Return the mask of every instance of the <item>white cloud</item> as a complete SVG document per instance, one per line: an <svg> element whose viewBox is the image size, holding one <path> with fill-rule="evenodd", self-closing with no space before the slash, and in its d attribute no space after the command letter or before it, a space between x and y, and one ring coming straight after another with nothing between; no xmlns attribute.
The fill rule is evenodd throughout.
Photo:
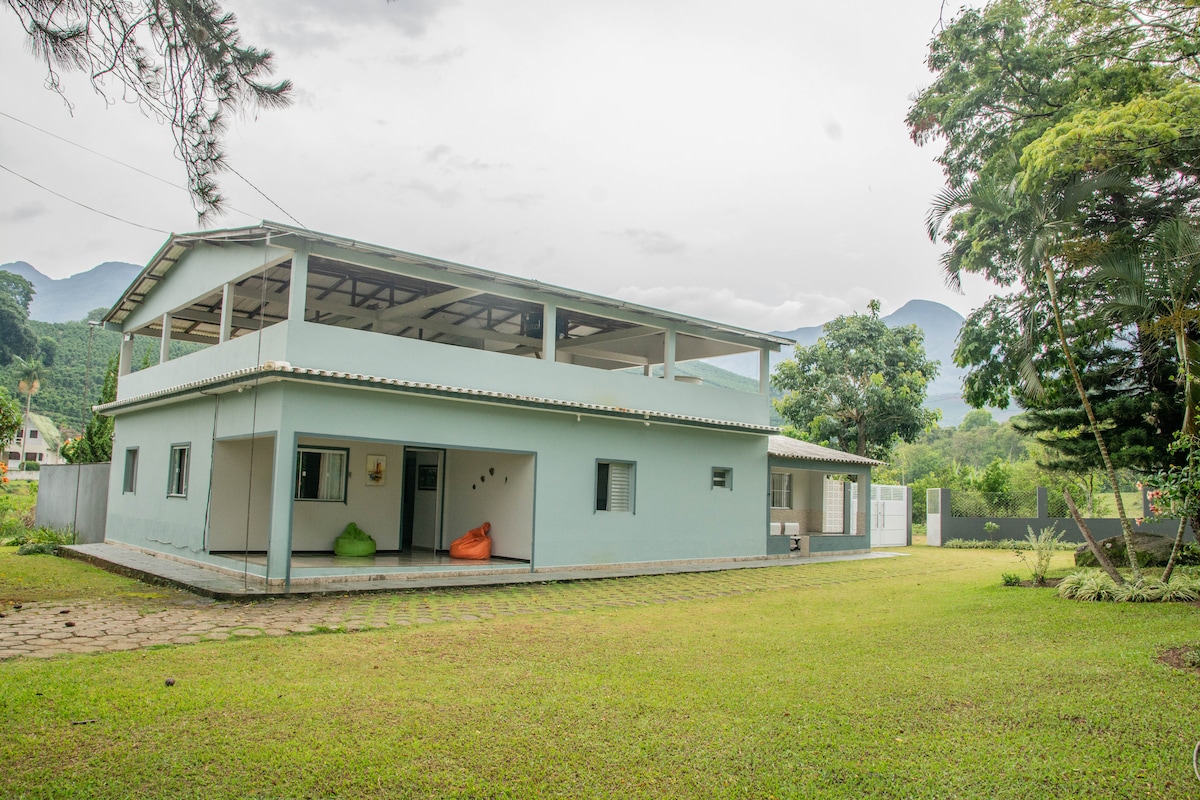
<svg viewBox="0 0 1200 800"><path fill-rule="evenodd" d="M615 293L618 297L643 305L760 331L787 330L820 325L840 315L866 311L866 303L875 296L868 289L852 288L837 297L816 293L798 293L776 299L761 300L740 296L734 289L697 286L657 286L653 287L623 286ZM882 300L884 315L894 309Z"/></svg>

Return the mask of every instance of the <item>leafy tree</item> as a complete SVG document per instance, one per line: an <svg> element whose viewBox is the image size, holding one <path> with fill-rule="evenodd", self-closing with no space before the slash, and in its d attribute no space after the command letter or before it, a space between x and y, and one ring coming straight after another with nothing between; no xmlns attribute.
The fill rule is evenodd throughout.
<svg viewBox="0 0 1200 800"><path fill-rule="evenodd" d="M0 366L8 365L17 357L31 357L38 347L38 339L30 325L28 307L35 291L31 283L26 279L8 271L0 271Z"/></svg>
<svg viewBox="0 0 1200 800"><path fill-rule="evenodd" d="M23 425L23 419L19 404L15 399L10 398L6 390L0 386L0 449L7 447L15 438L17 433Z"/></svg>
<svg viewBox="0 0 1200 800"><path fill-rule="evenodd" d="M63 457L70 463L94 463L111 461L114 422L111 417L101 414L94 414L89 421L82 436L65 442L60 451ZM115 402L118 376L118 359L114 357L109 360L100 396L100 404Z"/></svg>
<svg viewBox="0 0 1200 800"><path fill-rule="evenodd" d="M223 11L214 0L8 0L8 7L19 17L33 55L46 64L46 86L66 98L59 71L76 70L86 73L94 89L104 98L135 99L144 112L172 126L177 154L185 164L194 205L201 218L221 210L222 200L214 177L225 165L221 146L227 112L258 107L281 107L290 103L290 81L268 82L273 66L271 53L243 43L234 15ZM119 90L108 89L108 80L120 82Z"/></svg>
<svg viewBox="0 0 1200 800"><path fill-rule="evenodd" d="M937 375L938 363L926 359L922 332L914 325L891 328L879 318L879 302L871 301L868 314L844 315L826 324L823 336L811 347L797 346L794 357L781 363L772 377L773 386L787 394L775 403L778 411L791 424L794 435L809 441L825 443L856 454L878 458L887 456L896 440L909 441L936 422L937 413L923 408L928 383Z"/></svg>

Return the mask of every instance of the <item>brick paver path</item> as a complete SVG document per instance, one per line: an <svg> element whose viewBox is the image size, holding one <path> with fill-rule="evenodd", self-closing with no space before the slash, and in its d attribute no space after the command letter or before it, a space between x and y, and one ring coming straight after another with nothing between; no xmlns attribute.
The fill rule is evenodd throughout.
<svg viewBox="0 0 1200 800"><path fill-rule="evenodd" d="M0 659L129 650L158 645L179 645L238 637L275 636L331 630L350 630L482 620L504 616L680 602L766 591L776 591L961 569L962 564L932 564L922 559L894 558L869 561L550 583L521 584L463 589L421 590L382 594L264 600L240 603L216 602L179 592L166 592L158 598L101 599L58 603L27 603L0 607Z"/></svg>

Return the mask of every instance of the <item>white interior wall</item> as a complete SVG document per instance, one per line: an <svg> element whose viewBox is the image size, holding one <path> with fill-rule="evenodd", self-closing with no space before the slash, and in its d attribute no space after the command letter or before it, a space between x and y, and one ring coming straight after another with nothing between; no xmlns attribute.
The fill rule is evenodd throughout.
<svg viewBox="0 0 1200 800"><path fill-rule="evenodd" d="M395 550L399 548L403 449L400 445L361 441L300 437L300 446L310 446L348 449L349 473L346 490L346 502L293 500L292 526L293 530L292 551L333 551L334 541L351 521L374 538L379 550ZM386 457L386 472L382 485L367 478L367 455L380 455ZM287 469L295 469L293 461Z"/></svg>
<svg viewBox="0 0 1200 800"><path fill-rule="evenodd" d="M534 482L534 459L533 455L482 451L448 450L446 456L444 540L447 544L485 521L490 522L494 556L530 560L532 555Z"/></svg>
<svg viewBox="0 0 1200 800"><path fill-rule="evenodd" d="M265 551L268 543L274 450L274 436L216 442L214 449L212 493L207 551ZM253 473L251 473L251 456L253 456Z"/></svg>

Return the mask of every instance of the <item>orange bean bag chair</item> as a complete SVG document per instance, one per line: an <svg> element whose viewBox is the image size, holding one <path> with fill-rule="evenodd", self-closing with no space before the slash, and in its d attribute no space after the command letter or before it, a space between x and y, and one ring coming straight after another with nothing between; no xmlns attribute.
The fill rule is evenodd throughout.
<svg viewBox="0 0 1200 800"><path fill-rule="evenodd" d="M491 526L489 522L484 522L481 526L471 530L461 537L453 541L450 546L449 550L451 558L474 559L488 559L491 555L492 540L488 534Z"/></svg>

